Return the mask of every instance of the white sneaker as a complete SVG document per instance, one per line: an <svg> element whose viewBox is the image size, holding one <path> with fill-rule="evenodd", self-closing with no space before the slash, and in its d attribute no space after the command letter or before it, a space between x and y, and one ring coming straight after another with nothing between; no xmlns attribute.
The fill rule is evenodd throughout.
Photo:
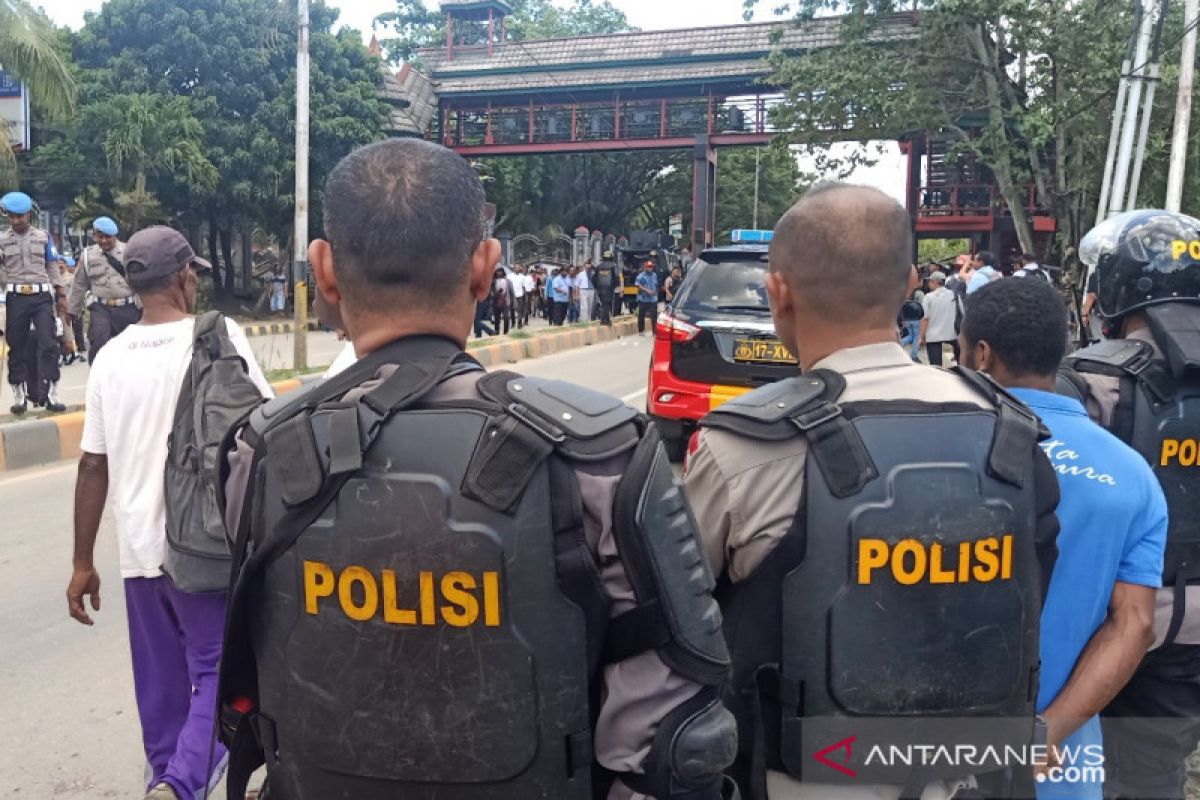
<svg viewBox="0 0 1200 800"><path fill-rule="evenodd" d="M27 395L26 388L24 383L11 385L14 397L14 403L10 410L15 415L23 415L27 410Z"/></svg>

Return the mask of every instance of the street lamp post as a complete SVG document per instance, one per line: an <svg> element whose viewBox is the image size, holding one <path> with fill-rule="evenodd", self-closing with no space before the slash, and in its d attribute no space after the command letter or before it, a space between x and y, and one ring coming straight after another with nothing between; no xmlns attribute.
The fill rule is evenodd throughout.
<svg viewBox="0 0 1200 800"><path fill-rule="evenodd" d="M307 368L308 259L309 161L309 105L310 83L309 50L309 0L297 0L299 21L298 48L296 66L295 179L294 226L293 243L294 319L295 329L293 335L294 350L293 368L298 370Z"/></svg>

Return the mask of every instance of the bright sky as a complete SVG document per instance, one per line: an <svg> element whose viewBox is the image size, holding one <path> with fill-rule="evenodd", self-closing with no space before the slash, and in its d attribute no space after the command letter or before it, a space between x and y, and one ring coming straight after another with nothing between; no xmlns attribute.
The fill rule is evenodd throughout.
<svg viewBox="0 0 1200 800"><path fill-rule="evenodd" d="M613 5L625 12L631 24L644 30L743 23L741 0L620 0L612 0ZM903 203L904 187L903 163L895 143L890 143L874 168L861 168L849 177L852 181L878 187ZM329 4L341 10L340 22L364 32L364 40L370 40L372 19L379 14L395 9L395 0L326 0ZM104 0L34 0L34 4L43 6L55 23L76 29L82 25L84 12L97 10L104 5ZM770 3L760 3L759 19L769 13ZM423 0L428 7L434 7L438 0Z"/></svg>

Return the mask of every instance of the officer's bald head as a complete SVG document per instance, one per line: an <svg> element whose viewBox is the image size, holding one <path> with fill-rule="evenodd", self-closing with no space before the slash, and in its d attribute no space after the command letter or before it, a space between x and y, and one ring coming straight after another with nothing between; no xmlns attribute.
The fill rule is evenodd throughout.
<svg viewBox="0 0 1200 800"><path fill-rule="evenodd" d="M908 292L912 252L911 221L906 211L893 199L874 188L827 182L811 190L778 221L769 252L770 269L783 277L799 299L806 313L834 322L854 321L877 325L893 323Z"/></svg>
<svg viewBox="0 0 1200 800"><path fill-rule="evenodd" d="M342 159L330 174L325 190L324 223L339 287L349 306L364 311L394 310L415 304L432 309L443 307L464 292L472 255L484 237L484 190L476 173L462 157L439 145L416 139L391 139L362 147Z"/></svg>

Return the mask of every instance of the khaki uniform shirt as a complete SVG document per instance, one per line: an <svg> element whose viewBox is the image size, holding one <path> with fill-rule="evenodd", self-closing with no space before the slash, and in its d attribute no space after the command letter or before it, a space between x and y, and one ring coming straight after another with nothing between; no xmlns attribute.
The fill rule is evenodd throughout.
<svg viewBox="0 0 1200 800"><path fill-rule="evenodd" d="M684 483L715 575L727 570L729 580L736 583L748 577L788 532L796 516L801 498L807 450L804 436L778 442L751 440L723 430L701 429L698 450L690 457ZM813 365L843 375L847 384L839 402L874 400L912 400L971 403L987 408L986 401L960 378L940 369L913 363L906 350L894 343L882 343L841 350ZM800 782L785 773L770 771L766 774L769 800L897 800L904 787L884 785L844 786ZM939 781L926 786L921 800L948 800L959 785Z"/></svg>
<svg viewBox="0 0 1200 800"><path fill-rule="evenodd" d="M669 669L655 651L647 651L621 662L603 667L604 694L594 732L594 751L598 764L614 772L641 773L659 723L670 712L691 698L703 687ZM601 580L612 601L611 619L635 607L637 599L618 550L613 525L613 509L617 485L630 459L625 454L602 462L573 464L582 499L585 538L599 568ZM226 486L225 522L229 531L237 531L245 496L253 452L239 437L238 447L228 455L230 471ZM484 372L473 372L450 378L433 389L422 402L481 401L475 385ZM609 792L607 800L650 800L617 780ZM346 396L347 400L376 385L374 380ZM383 367L379 380L391 374L395 367Z"/></svg>
<svg viewBox="0 0 1200 800"><path fill-rule="evenodd" d="M49 238L47 232L31 226L25 234L18 234L11 230L0 235L0 283L9 284L40 284L49 283L56 288L64 286L65 282L57 263L50 264L45 257Z"/></svg>
<svg viewBox="0 0 1200 800"><path fill-rule="evenodd" d="M133 292L124 278L108 261L103 251L98 244L93 244L86 249L81 263L77 265L68 296L68 306L70 314L77 317L82 315L88 292L98 299L123 299L133 296ZM125 244L118 240L110 252L114 258L123 263Z"/></svg>
<svg viewBox="0 0 1200 800"><path fill-rule="evenodd" d="M1081 374L1091 390L1086 406L1089 416L1110 431L1120 391L1120 378L1090 374ZM1183 622L1175 640L1177 644L1200 645L1200 586L1188 586L1185 590L1185 610ZM1175 589L1172 585L1158 589L1156 593L1154 623L1155 641L1151 649L1159 647L1165 640L1172 615ZM1140 329L1130 334L1127 338L1150 343L1159 358L1162 354L1149 329Z"/></svg>

